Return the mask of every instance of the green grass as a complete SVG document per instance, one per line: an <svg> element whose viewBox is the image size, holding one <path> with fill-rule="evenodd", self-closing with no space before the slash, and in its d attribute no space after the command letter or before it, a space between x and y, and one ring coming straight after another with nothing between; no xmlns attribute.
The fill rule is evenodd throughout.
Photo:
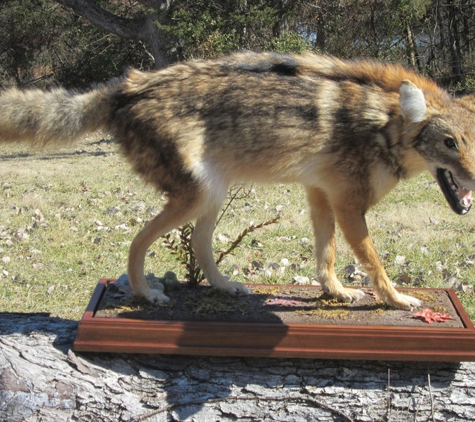
<svg viewBox="0 0 475 422"><path fill-rule="evenodd" d="M165 200L161 195L142 183L118 153L115 144L97 137L91 137L75 147L58 151L30 152L26 146L0 146L2 160L0 186L0 310L10 312L46 312L66 318L77 319L81 317L99 277L118 277L126 271L128 248L133 237L148 219L158 213ZM399 185L382 203L368 213L368 223L373 239L391 278L395 280L403 274L410 277L411 283L431 287L446 287L445 279L455 273L458 281L473 285L475 278L475 226L472 214L461 218L450 211L437 186L427 174ZM237 249L220 264L221 270L238 281L268 283L291 283L295 275L314 278L313 240L304 193L297 185L276 185L272 186L254 186L245 197L233 202L216 229L214 246L216 250L226 249L230 242L252 221L256 224L281 215L279 222L250 234ZM146 271L161 275L170 269L182 276L184 271L159 240L151 247L146 263ZM345 266L355 263L353 256L339 232L338 244L337 271L343 282ZM460 292L459 296L471 317L475 320L475 300L473 294Z"/></svg>

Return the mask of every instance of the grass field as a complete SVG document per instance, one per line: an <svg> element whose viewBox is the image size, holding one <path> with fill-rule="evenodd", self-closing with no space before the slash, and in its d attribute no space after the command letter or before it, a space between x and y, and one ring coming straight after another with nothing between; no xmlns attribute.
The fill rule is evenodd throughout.
<svg viewBox="0 0 475 422"><path fill-rule="evenodd" d="M126 271L128 248L133 237L147 221L159 211L164 202L162 197L133 174L113 143L97 136L86 139L74 147L62 150L30 151L24 146L1 146L0 213L0 311L15 312L47 312L64 318L80 319L99 277L117 277ZM475 277L475 211L462 218L451 212L436 184L427 173L401 185L368 214L368 226L391 279L410 286L447 287L452 282L471 318L475 320L475 302L473 288ZM281 215L279 222L258 230L246 237L240 246L220 264L221 270L238 281L292 283L295 276L314 278L313 241L305 198L301 187L293 185L251 186L243 197L233 202L216 229L214 246L216 250L226 249L234 238L252 222L256 224ZM159 276L170 270L183 277L183 270L159 239L149 252L145 270ZM339 233L337 267L338 275L345 283L345 267L355 264L353 256Z"/></svg>

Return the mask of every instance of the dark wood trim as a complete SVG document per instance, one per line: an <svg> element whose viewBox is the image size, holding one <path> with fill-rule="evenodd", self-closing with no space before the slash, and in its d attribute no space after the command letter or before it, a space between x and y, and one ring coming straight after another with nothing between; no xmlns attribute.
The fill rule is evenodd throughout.
<svg viewBox="0 0 475 422"><path fill-rule="evenodd" d="M409 361L475 361L475 327L452 289L423 289L427 290L446 290L465 328L415 327L389 327L381 326L272 324L210 322L188 322L150 321L122 318L103 318L95 317L95 312L107 286L114 279L101 279L98 284L78 328L78 333L74 346L75 351L166 354L265 357L352 359Z"/></svg>

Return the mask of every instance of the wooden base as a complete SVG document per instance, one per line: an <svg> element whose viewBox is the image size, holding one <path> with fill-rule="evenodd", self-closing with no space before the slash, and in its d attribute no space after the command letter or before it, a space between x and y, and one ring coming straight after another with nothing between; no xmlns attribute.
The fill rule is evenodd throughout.
<svg viewBox="0 0 475 422"><path fill-rule="evenodd" d="M95 313L100 303L108 284L114 279L100 279L78 328L78 333L74 346L74 351L133 353L265 357L348 359L414 361L475 361L475 327L454 292L449 289L445 290L449 296L465 328L444 328L440 325L427 327L403 327L343 325L333 324L323 325L204 322L179 321L181 322L140 320L123 318L103 318L95 317Z"/></svg>

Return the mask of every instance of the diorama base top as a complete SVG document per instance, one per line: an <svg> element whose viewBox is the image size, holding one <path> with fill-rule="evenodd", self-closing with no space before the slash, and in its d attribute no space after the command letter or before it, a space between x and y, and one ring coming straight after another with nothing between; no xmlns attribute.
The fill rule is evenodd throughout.
<svg viewBox="0 0 475 422"><path fill-rule="evenodd" d="M443 298L445 305L440 307L454 319L443 323L414 322L413 312L386 309L380 305L352 305L330 303L317 299L323 295L319 286L249 285L252 294L238 298L242 305L232 310L243 317L226 318L220 312L208 314L204 317L196 317L200 307L190 306L189 318L178 312L174 312L173 304L167 308L166 315L155 313L153 307L133 309L110 303L114 286L115 279L101 279L96 287L89 304L79 325L74 350L82 352L103 352L227 356L384 360L413 361L475 361L475 327L452 289L439 289L403 288L404 292L418 296ZM245 305L253 301L259 303L265 317L253 315ZM203 297L210 296L204 286L201 296L187 302L198 305ZM367 310L373 310L372 322L368 323ZM366 289L372 302L371 289ZM380 322L394 319L395 323ZM198 293L190 289L190 296ZM301 315L303 323L298 322Z"/></svg>

